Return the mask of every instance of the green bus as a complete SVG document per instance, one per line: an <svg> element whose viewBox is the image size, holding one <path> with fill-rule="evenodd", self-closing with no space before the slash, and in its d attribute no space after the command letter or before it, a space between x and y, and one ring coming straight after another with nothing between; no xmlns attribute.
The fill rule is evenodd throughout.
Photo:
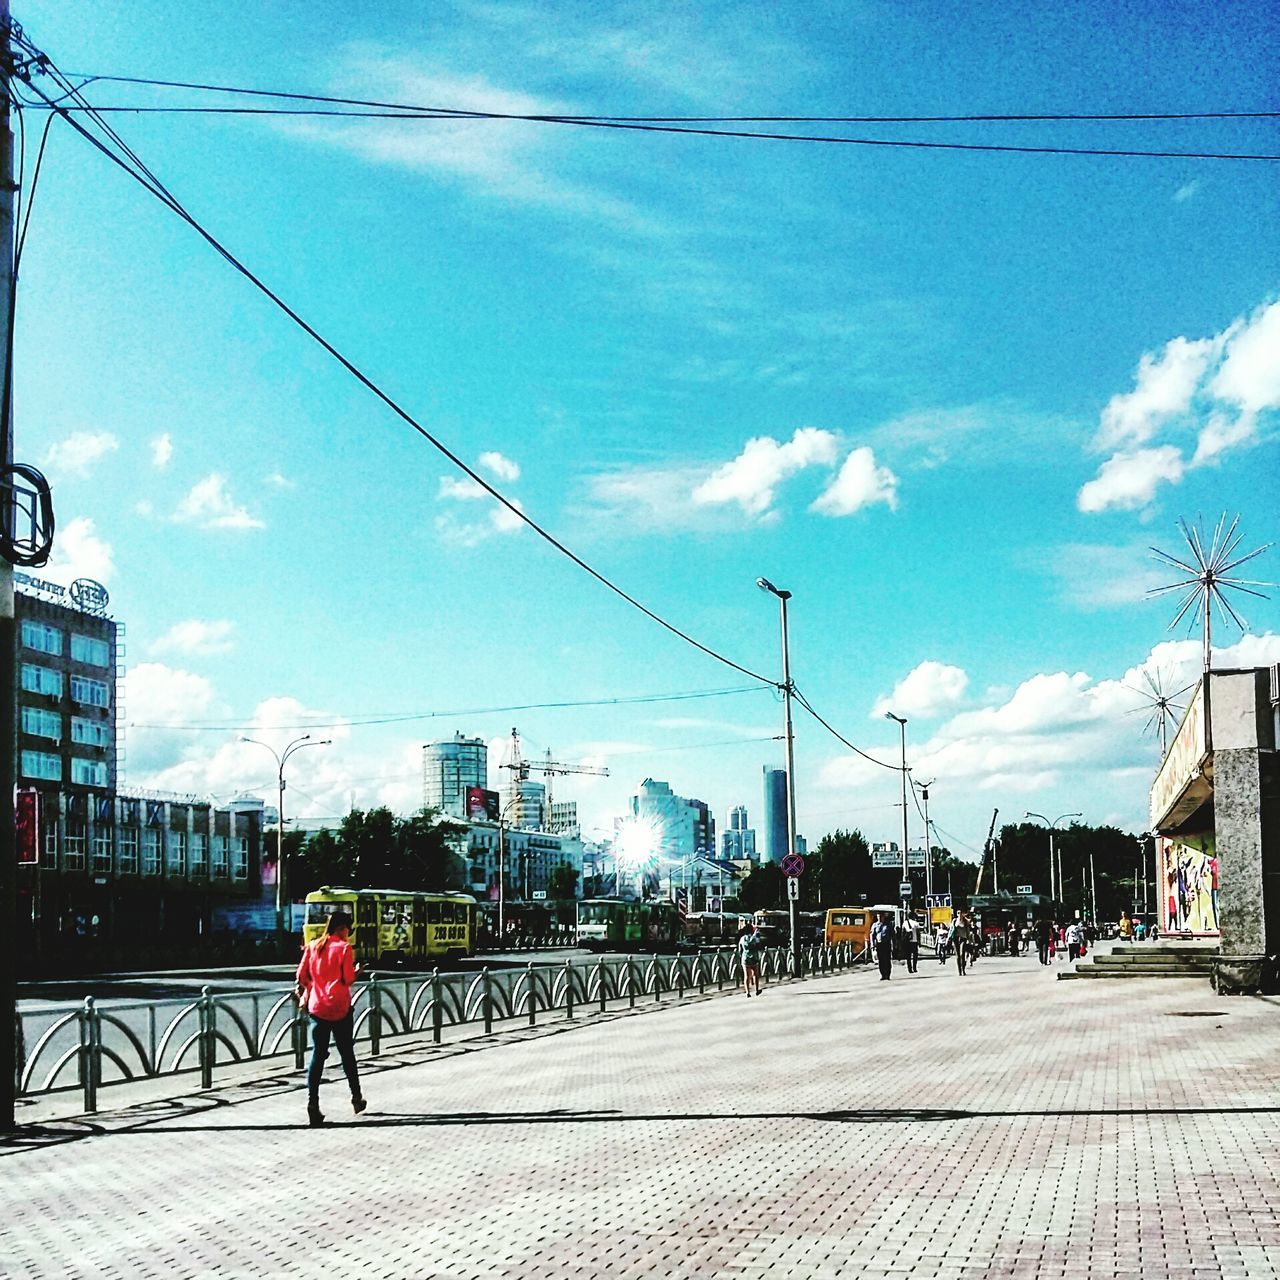
<svg viewBox="0 0 1280 1280"><path fill-rule="evenodd" d="M680 920L676 904L666 900L643 901L622 899L614 897L579 900L577 912L577 943L580 948L599 951L673 951L681 939Z"/></svg>

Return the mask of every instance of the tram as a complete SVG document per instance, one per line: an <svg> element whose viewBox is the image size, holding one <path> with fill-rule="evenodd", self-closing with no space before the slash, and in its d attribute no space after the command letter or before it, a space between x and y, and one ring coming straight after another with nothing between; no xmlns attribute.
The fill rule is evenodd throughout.
<svg viewBox="0 0 1280 1280"><path fill-rule="evenodd" d="M415 893L395 890L324 887L306 896L303 937L306 944L324 935L330 915L340 911L350 915L354 922L350 938L357 959L363 963L388 965L455 959L472 954L475 948L475 900L471 895L454 892Z"/></svg>
<svg viewBox="0 0 1280 1280"><path fill-rule="evenodd" d="M629 900L614 897L579 900L577 912L577 944L580 948L592 950L640 951L674 950L681 937L680 920L676 904L666 900L643 901Z"/></svg>

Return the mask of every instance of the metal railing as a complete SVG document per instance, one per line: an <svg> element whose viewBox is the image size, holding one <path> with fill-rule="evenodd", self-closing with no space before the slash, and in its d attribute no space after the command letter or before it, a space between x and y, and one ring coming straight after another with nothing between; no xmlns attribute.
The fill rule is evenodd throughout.
<svg viewBox="0 0 1280 1280"><path fill-rule="evenodd" d="M90 996L75 1010L35 1006L19 1009L19 1095L30 1097L81 1091L84 1113L96 1112L102 1088L199 1073L201 1090L212 1089L216 1072L238 1065L291 1057L294 1069L304 1068L310 1022L290 988L216 995L206 986L195 1000L115 1001L103 1005ZM373 974L354 990L355 1036L376 1057L387 1040L417 1036L441 1043L446 1028L472 1026L489 1035L497 1026L537 1026L540 1017L572 1020L577 1017L740 986L743 972L736 948L721 948L692 955L629 955L478 971L409 975ZM866 962L866 953L846 944L838 947L811 946L800 949L800 978L836 973ZM793 980L786 948L768 948L761 955L762 981Z"/></svg>

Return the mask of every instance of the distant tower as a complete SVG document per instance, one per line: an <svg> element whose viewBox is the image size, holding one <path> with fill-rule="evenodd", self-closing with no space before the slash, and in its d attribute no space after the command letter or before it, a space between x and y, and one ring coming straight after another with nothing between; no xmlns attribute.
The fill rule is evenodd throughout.
<svg viewBox="0 0 1280 1280"><path fill-rule="evenodd" d="M748 824L747 808L741 804L731 810L729 816L729 829L723 832L721 838L721 856L727 859L757 861L756 833Z"/></svg>
<svg viewBox="0 0 1280 1280"><path fill-rule="evenodd" d="M763 858L773 862L780 862L787 852L787 775L785 770L765 766L763 770L763 797L764 803Z"/></svg>
<svg viewBox="0 0 1280 1280"><path fill-rule="evenodd" d="M451 739L425 745L423 749L423 806L437 809L454 817L463 818L467 815L466 792L469 787L487 787L487 745L482 738L468 738L459 732Z"/></svg>

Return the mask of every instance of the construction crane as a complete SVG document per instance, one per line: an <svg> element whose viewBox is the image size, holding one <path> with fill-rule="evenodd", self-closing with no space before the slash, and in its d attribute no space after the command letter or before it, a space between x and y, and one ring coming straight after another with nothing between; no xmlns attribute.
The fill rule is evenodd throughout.
<svg viewBox="0 0 1280 1280"><path fill-rule="evenodd" d="M995 868L993 839L995 822L998 815L998 807L993 812L988 834L983 849L983 853L974 892L974 897L981 893L982 882L988 856L992 858L993 868L993 892L998 892L998 882Z"/></svg>
<svg viewBox="0 0 1280 1280"><path fill-rule="evenodd" d="M527 781L531 772L541 773L545 778L575 774L595 776L610 776L607 768L561 762L553 759L549 748L544 761L530 761L523 758L517 727L512 727L508 758L500 767L511 771L513 785L517 787L520 782ZM552 798L549 781L546 790L547 819L549 823Z"/></svg>

